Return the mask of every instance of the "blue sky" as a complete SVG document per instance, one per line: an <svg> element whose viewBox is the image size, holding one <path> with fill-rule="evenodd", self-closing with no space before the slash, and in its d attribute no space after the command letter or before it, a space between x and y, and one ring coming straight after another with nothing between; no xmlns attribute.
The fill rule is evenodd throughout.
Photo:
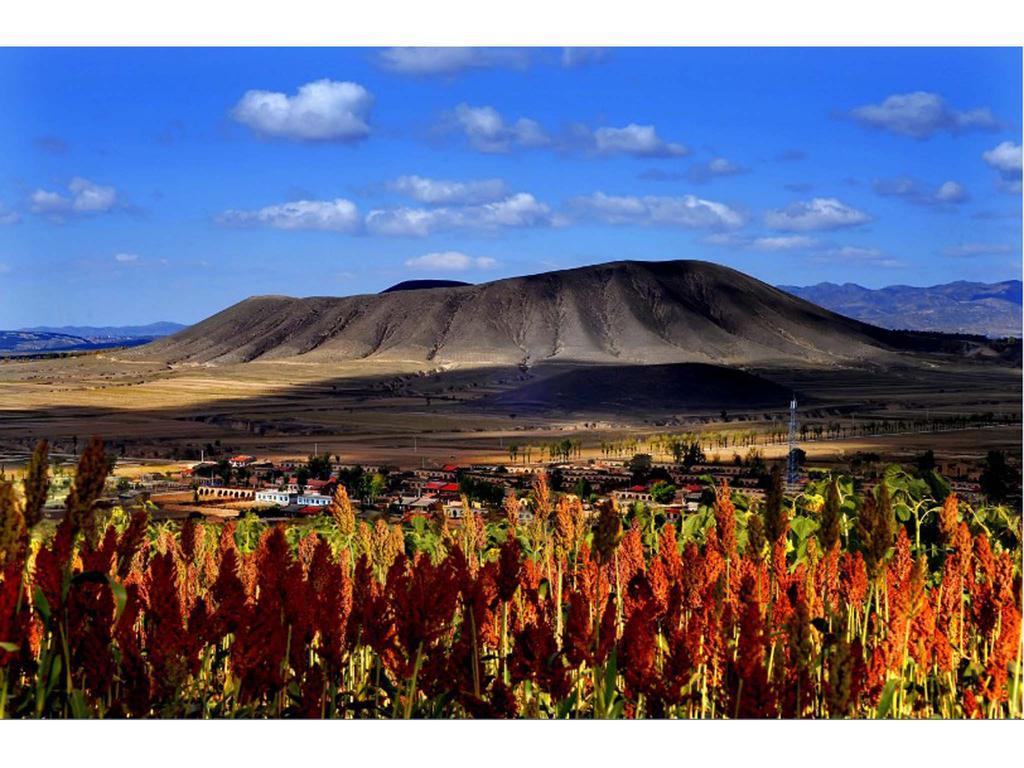
<svg viewBox="0 0 1024 768"><path fill-rule="evenodd" d="M1021 50L1017 49L117 49L0 49L0 329L34 325L143 323L162 319L194 322L252 294L341 295L378 291L404 278L445 277L473 282L618 259L703 258L735 267L776 285L854 281L872 287L1021 277Z"/></svg>

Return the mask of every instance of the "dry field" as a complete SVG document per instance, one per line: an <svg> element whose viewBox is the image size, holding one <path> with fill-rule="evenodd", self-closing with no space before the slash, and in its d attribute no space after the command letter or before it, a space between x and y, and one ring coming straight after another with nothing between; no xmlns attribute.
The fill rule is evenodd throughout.
<svg viewBox="0 0 1024 768"><path fill-rule="evenodd" d="M580 392L581 409L574 411L511 403L495 398L525 384L541 383L560 370L510 368L429 370L413 364L378 363L316 364L288 359L223 366L171 366L123 359L113 352L59 359L0 361L0 453L14 457L43 436L54 442L55 451L72 451L75 440L99 433L134 462L132 472L168 471L159 460L183 460L208 443L220 442L223 449L273 456L302 456L319 449L352 461L413 466L454 460L507 461L509 444L538 447L568 438L580 441L582 457L602 456L601 444L672 432L765 430L786 422L786 401L775 407L730 407L724 422L719 408L686 408L686 392L664 392L666 406L629 409L605 406ZM959 414L1006 413L1019 420L1021 408L1021 371L1010 366L956 361L937 364L916 360L901 369L765 371L753 372L799 394L801 419L854 423L872 419L938 419ZM813 459L861 450L908 454L928 448L953 455L978 455L994 447L1020 452L1020 426L808 442L804 446ZM768 456L783 452L784 446L765 446Z"/></svg>

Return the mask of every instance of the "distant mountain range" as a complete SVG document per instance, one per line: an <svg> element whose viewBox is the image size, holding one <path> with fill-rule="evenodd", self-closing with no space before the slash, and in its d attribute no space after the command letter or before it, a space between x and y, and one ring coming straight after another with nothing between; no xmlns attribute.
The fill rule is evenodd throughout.
<svg viewBox="0 0 1024 768"><path fill-rule="evenodd" d="M869 289L853 283L837 284L825 282L805 287L782 285L780 289L833 311L869 323L891 329L977 334L992 337L1020 337L1022 333L1022 283L1018 279L995 283L984 283L961 281L927 287L898 285L877 289Z"/></svg>
<svg viewBox="0 0 1024 768"><path fill-rule="evenodd" d="M10 331L0 331L0 354L13 355L27 355L92 350L123 346L138 346L185 329L186 325L170 322L158 322L147 325L137 326L110 326L102 327L84 326L40 327L26 328Z"/></svg>
<svg viewBox="0 0 1024 768"><path fill-rule="evenodd" d="M188 327L179 323L164 321L159 321L147 325L125 326L63 326L57 327L41 326L21 328L21 331L61 334L78 337L95 342L111 340L132 339L144 337L152 339L173 334Z"/></svg>

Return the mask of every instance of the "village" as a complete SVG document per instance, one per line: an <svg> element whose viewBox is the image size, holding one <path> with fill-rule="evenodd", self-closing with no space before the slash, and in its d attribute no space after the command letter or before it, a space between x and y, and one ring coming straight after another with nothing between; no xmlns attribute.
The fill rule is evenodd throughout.
<svg viewBox="0 0 1024 768"><path fill-rule="evenodd" d="M745 456L733 455L731 462L711 461L698 452L696 463L655 462L649 454L638 454L629 459L598 459L500 464L450 464L413 468L349 464L327 454L285 459L240 454L216 461L206 460L183 465L171 472L151 472L115 480L116 501L126 506L148 501L155 516L172 519L188 517L227 518L253 513L267 520L303 519L327 512L338 488L342 486L363 519L383 519L391 523L410 522L416 517L443 515L454 522L466 517L468 507L486 518L502 514L508 494L516 497L522 522L531 519L529 492L537 473L544 472L553 491L577 495L589 515L602 501L612 499L624 508L639 503L656 509L668 520L676 520L710 502L713 487L725 483L752 502L762 500L769 483L770 464L754 449ZM947 459L936 466L960 496L969 500L979 494L977 463ZM858 488L868 491L877 483L883 464L861 466L858 460ZM795 496L818 470L800 465L789 479L786 491Z"/></svg>

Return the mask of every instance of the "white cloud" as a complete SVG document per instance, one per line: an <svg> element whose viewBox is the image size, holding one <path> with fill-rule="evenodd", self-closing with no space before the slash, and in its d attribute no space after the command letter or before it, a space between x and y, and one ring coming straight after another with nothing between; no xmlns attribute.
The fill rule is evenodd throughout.
<svg viewBox="0 0 1024 768"><path fill-rule="evenodd" d="M653 125L640 125L631 123L622 128L604 127L594 129L592 139L595 152L602 155L625 154L643 157L669 157L686 155L689 150L683 145L666 141L659 137Z"/></svg>
<svg viewBox="0 0 1024 768"><path fill-rule="evenodd" d="M859 225L872 220L869 215L845 204L834 198L815 198L809 201L794 203L783 209L768 210L764 216L765 223L771 228L784 231L802 231L831 230Z"/></svg>
<svg viewBox="0 0 1024 768"><path fill-rule="evenodd" d="M19 222L21 217L18 212L9 210L3 203L0 203L0 225L11 225Z"/></svg>
<svg viewBox="0 0 1024 768"><path fill-rule="evenodd" d="M967 200L968 196L966 191L962 185L954 181L946 181L935 190L934 197L936 201L944 203L959 203Z"/></svg>
<svg viewBox="0 0 1024 768"><path fill-rule="evenodd" d="M984 161L991 167L999 172L1003 187L1006 191L1016 194L1021 193L1022 161L1022 146L1009 141L1004 141L992 149L983 152L982 156Z"/></svg>
<svg viewBox="0 0 1024 768"><path fill-rule="evenodd" d="M59 217L70 214L94 214L108 212L116 206L117 194L114 187L99 185L80 177L74 177L68 184L66 194L40 189L35 190L30 196L29 201L31 210L36 213Z"/></svg>
<svg viewBox="0 0 1024 768"><path fill-rule="evenodd" d="M994 129L999 127L999 122L987 107L962 112L952 108L937 93L919 92L889 95L881 104L871 104L858 107L851 111L852 117L865 125L924 140L939 131L946 131L954 134L973 129Z"/></svg>
<svg viewBox="0 0 1024 768"><path fill-rule="evenodd" d="M504 153L515 147L526 148L543 146L551 142L549 138L538 123L532 119L521 117L512 123L507 123L497 110L489 106L474 107L462 102L455 109L453 117L454 127L465 135L471 146L480 151L491 153Z"/></svg>
<svg viewBox="0 0 1024 768"><path fill-rule="evenodd" d="M570 68L581 66L586 64L593 63L603 60L608 54L608 49L600 47L565 47L562 49L561 62L563 67Z"/></svg>
<svg viewBox="0 0 1024 768"><path fill-rule="evenodd" d="M829 262L839 261L846 262L856 262L866 265L883 268L896 268L905 266L904 262L893 258L880 249L872 247L844 246L829 249L819 252L816 256L816 261Z"/></svg>
<svg viewBox="0 0 1024 768"><path fill-rule="evenodd" d="M97 185L83 178L77 177L72 179L68 186L72 196L72 208L79 212L101 212L109 210L114 204L116 200L116 192L113 187Z"/></svg>
<svg viewBox="0 0 1024 768"><path fill-rule="evenodd" d="M1001 244L993 244L973 242L968 242L944 248L941 252L944 256L959 257L1001 255L1011 253L1012 249L1009 245Z"/></svg>
<svg viewBox="0 0 1024 768"><path fill-rule="evenodd" d="M557 226L564 223L562 218L552 212L550 208L527 193L518 193L498 201L477 205L457 207L417 208L404 207L389 209L378 209L370 211L366 218L366 227L371 233L385 235L424 236L436 231L459 229L488 231L504 228L523 228Z"/></svg>
<svg viewBox="0 0 1024 768"><path fill-rule="evenodd" d="M746 173L748 169L722 157L716 157L707 162L693 165L688 172L688 177L692 182L703 183L718 177L731 176Z"/></svg>
<svg viewBox="0 0 1024 768"><path fill-rule="evenodd" d="M883 196L898 197L919 205L947 205L965 202L969 197L966 190L960 183L951 180L945 182L934 188L924 183L910 177L898 177L891 179L876 179L872 185L875 192Z"/></svg>
<svg viewBox="0 0 1024 768"><path fill-rule="evenodd" d="M807 249L821 245L817 239L802 235L752 237L732 232L714 233L703 238L700 242L711 245L741 248L751 250L772 252Z"/></svg>
<svg viewBox="0 0 1024 768"><path fill-rule="evenodd" d="M138 261L139 257L138 254L132 253L116 253L113 258L116 262L121 263L130 263Z"/></svg>
<svg viewBox="0 0 1024 768"><path fill-rule="evenodd" d="M801 235L795 235L791 236L765 237L756 238L751 241L751 247L757 250L774 251L804 249L817 245L818 241L814 238Z"/></svg>
<svg viewBox="0 0 1024 768"><path fill-rule="evenodd" d="M529 51L521 48L463 47L395 47L385 49L379 53L378 60L385 69L402 74L421 75L451 75L470 70L503 67L521 69L528 67L530 62Z"/></svg>
<svg viewBox="0 0 1024 768"><path fill-rule="evenodd" d="M489 257L472 257L457 251L445 251L428 253L418 257L412 258L406 261L405 265L411 269L428 270L461 271L472 269L491 269L497 266L497 261Z"/></svg>
<svg viewBox="0 0 1024 768"><path fill-rule="evenodd" d="M31 194L29 199L31 210L36 213L59 213L71 210L71 201L66 197L58 193L39 189Z"/></svg>
<svg viewBox="0 0 1024 768"><path fill-rule="evenodd" d="M613 196L598 192L588 196L576 198L570 202L571 207L581 215L611 224L630 224L676 226L689 229L701 229L731 228L743 225L743 215L724 204L702 199L692 195L680 197L646 196Z"/></svg>
<svg viewBox="0 0 1024 768"><path fill-rule="evenodd" d="M360 221L356 205L348 200L339 198L331 201L320 201L302 200L269 206L256 210L227 210L217 218L218 222L226 225L237 226L264 226L286 230L323 230L341 232L352 232L359 229Z"/></svg>
<svg viewBox="0 0 1024 768"><path fill-rule="evenodd" d="M505 196L507 192L505 183L500 179L491 179L462 181L431 179L414 175L404 175L388 184L391 189L426 204L472 204L495 201Z"/></svg>
<svg viewBox="0 0 1024 768"><path fill-rule="evenodd" d="M291 96L278 92L251 90L246 93L231 112L234 119L246 125L260 135L304 141L325 141L354 142L364 138L371 132L367 121L373 102L373 96L359 84L321 79L301 86L296 95Z"/></svg>

